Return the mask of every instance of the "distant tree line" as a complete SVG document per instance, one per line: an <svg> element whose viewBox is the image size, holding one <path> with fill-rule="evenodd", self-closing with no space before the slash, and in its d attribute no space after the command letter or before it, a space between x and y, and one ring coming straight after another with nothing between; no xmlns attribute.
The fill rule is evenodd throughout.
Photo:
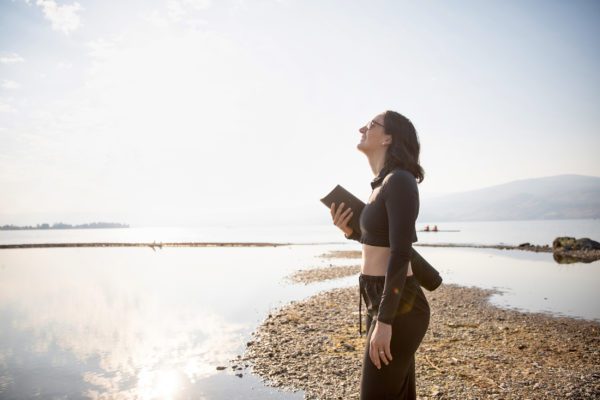
<svg viewBox="0 0 600 400"><path fill-rule="evenodd" d="M129 228L128 224L113 223L107 222L96 222L84 224L76 225L67 224L61 222L50 225L48 223L38 224L35 226L27 226L5 225L1 226L0 230L23 230L46 229L90 229L113 228Z"/></svg>

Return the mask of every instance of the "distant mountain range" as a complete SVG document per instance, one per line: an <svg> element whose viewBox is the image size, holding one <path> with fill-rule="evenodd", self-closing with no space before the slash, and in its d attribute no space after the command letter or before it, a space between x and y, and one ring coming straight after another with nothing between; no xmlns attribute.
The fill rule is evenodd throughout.
<svg viewBox="0 0 600 400"><path fill-rule="evenodd" d="M520 180L475 190L429 197L421 193L418 223L433 223L463 221L536 220L545 219L600 219L600 177L576 175L571 174ZM318 195L309 199L302 205L271 207L254 210L221 210L212 212L210 216L182 219L180 215L172 222L158 221L149 219L141 223L137 220L133 226L258 226L322 225L331 223L330 212L318 201ZM59 223L54 225L44 224L33 226L0 225L0 230L25 229L113 228L130 226L122 224L98 223L71 226ZM68 218L63 214L56 216L44 216L44 219L59 219ZM363 201L367 200L366 188L364 193L354 193L361 196ZM75 215L72 219L81 219L82 215ZM37 214L28 219L39 218ZM96 218L91 215L86 217L90 219Z"/></svg>
<svg viewBox="0 0 600 400"><path fill-rule="evenodd" d="M600 218L600 177L595 177L569 174L548 177L520 180L476 190L445 195L421 200L421 205L419 216L419 221L465 221L510 220L565 219Z"/></svg>

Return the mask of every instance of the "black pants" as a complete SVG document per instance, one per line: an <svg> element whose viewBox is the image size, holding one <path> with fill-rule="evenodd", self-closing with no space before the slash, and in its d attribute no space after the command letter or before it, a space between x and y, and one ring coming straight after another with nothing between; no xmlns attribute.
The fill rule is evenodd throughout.
<svg viewBox="0 0 600 400"><path fill-rule="evenodd" d="M369 345L375 324L385 280L385 276L375 276L360 274L359 279L361 291L361 296L364 300L367 308L367 340L363 360L360 394L360 400L377 400L416 399L415 362L415 353L421 342L429 326L430 314L430 308L422 289L414 275L407 277L398 309L392 325L391 352L393 359L387 366L381 361L381 369L377 369L369 357Z"/></svg>

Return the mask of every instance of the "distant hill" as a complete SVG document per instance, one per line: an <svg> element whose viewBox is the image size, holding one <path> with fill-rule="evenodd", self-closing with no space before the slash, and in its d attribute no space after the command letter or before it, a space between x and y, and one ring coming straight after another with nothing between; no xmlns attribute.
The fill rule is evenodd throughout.
<svg viewBox="0 0 600 400"><path fill-rule="evenodd" d="M569 174L548 177L520 180L476 190L445 195L421 200L421 206L419 216L420 221L467 221L502 220L568 219L600 218L600 177L595 177Z"/></svg>

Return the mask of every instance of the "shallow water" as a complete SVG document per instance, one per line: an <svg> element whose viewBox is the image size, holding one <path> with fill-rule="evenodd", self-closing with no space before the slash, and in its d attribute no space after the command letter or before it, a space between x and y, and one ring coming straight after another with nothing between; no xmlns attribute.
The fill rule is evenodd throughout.
<svg viewBox="0 0 600 400"><path fill-rule="evenodd" d="M490 289L499 289L503 294L493 294L490 299L491 303L498 306L533 312L542 312L600 321L600 291L600 261L589 263L557 264L550 253L539 253L517 250L418 247L418 252L437 268L444 277L444 282Z"/></svg>
<svg viewBox="0 0 600 400"><path fill-rule="evenodd" d="M0 250L0 398L91 398L108 394L111 398L302 399L303 392L289 393L264 386L258 378L244 370L241 379L230 370L218 372L215 368L242 353L251 334L268 314L282 305L334 287L357 286L357 276L307 285L289 283L283 278L296 270L319 266L360 264L360 259L322 259L317 256L329 250L361 249L357 242L344 241L339 244L295 245L277 247L165 248L154 251L148 248L61 248ZM537 253L514 250L418 247L419 252L441 272L446 283L501 289L504 293L491 296L491 302L499 306L600 320L600 296L596 289L600 283L600 261L588 264L557 264L550 253ZM63 231L48 231L41 234L62 241ZM183 230L178 240L196 240L189 230ZM91 236L108 234L90 231Z"/></svg>
<svg viewBox="0 0 600 400"><path fill-rule="evenodd" d="M145 248L89 248L6 250L0 253L0 358L0 397L26 398L40 396L94 397L101 393L117 398L184 398L189 393L194 398L226 399L237 398L302 398L301 393L281 395L244 372L243 378L215 369L242 353L250 334L272 309L292 300L298 300L316 291L333 287L332 283L315 286L291 285L281 279L296 269L327 264L314 256L324 252L323 246L287 246L272 248L168 248L155 252Z"/></svg>

